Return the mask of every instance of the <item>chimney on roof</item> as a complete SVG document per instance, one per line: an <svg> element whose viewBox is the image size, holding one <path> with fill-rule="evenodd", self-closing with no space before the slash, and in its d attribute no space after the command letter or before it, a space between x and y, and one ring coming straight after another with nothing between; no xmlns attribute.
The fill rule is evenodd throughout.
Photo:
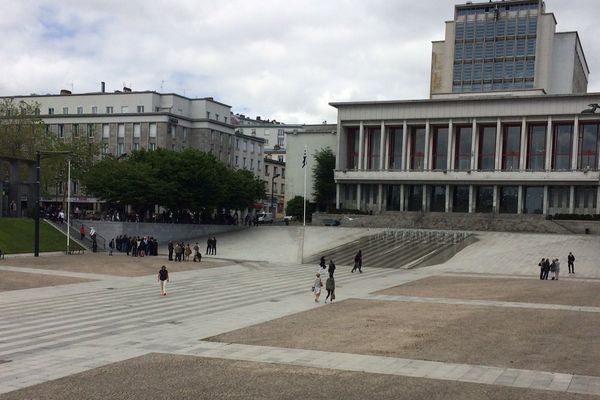
<svg viewBox="0 0 600 400"><path fill-rule="evenodd" d="M261 121L261 117L259 116L257 116L256 119L257 121Z"/></svg>
<svg viewBox="0 0 600 400"><path fill-rule="evenodd" d="M101 93L105 93L105 91L106 85L104 81L102 81L101 84Z"/></svg>
<svg viewBox="0 0 600 400"><path fill-rule="evenodd" d="M69 90L65 89L61 89L60 91L60 95L70 95L73 93Z"/></svg>
<svg viewBox="0 0 600 400"><path fill-rule="evenodd" d="M124 86L123 88L123 92L132 92L132 89L128 87Z"/></svg>

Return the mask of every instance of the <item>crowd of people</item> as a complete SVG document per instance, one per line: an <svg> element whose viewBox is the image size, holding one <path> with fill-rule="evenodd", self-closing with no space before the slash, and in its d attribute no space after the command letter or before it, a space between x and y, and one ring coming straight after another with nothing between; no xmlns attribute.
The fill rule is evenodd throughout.
<svg viewBox="0 0 600 400"><path fill-rule="evenodd" d="M558 258L552 259L546 258L542 258L538 265L540 268L540 280L546 280L550 277L551 280L558 280L560 273L560 262ZM574 264L575 258L571 251L567 257L569 275L575 274Z"/></svg>
<svg viewBox="0 0 600 400"><path fill-rule="evenodd" d="M109 254L112 255L113 250L126 253L129 256L135 257L158 256L158 241L154 238L150 236L143 236L145 237L120 235L110 241L109 246Z"/></svg>
<svg viewBox="0 0 600 400"><path fill-rule="evenodd" d="M184 242L178 242L168 241L168 260L177 262L190 261L191 257L193 262L202 262L202 255L200 249L199 243L197 241L192 247L189 243L184 245ZM207 254L209 254L208 249L207 250ZM216 244L216 238L215 241ZM216 249L215 252L216 255Z"/></svg>

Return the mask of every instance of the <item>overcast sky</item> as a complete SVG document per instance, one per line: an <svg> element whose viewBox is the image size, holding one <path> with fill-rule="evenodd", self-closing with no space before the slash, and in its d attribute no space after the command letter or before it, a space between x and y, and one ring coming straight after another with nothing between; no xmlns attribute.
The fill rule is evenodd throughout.
<svg viewBox="0 0 600 400"><path fill-rule="evenodd" d="M431 41L444 39L444 21L452 19L455 1L449 0L230 0L224 1L192 0L17 0L0 0L0 95L57 93L63 88L81 92L98 91L102 80L110 91L121 89L124 83L136 90L152 90L177 93L190 97L212 97L231 106L234 112L292 123L335 122L336 112L328 103L332 101L408 99L428 98L431 51ZM590 69L589 92L600 92L600 0L547 0L547 11L556 13L559 31L579 31Z"/></svg>

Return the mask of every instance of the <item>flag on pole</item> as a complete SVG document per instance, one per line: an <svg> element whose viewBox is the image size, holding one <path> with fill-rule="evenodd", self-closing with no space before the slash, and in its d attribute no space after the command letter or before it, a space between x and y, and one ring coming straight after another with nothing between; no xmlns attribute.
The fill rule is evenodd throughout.
<svg viewBox="0 0 600 400"><path fill-rule="evenodd" d="M307 155L307 151L305 148L303 155L302 168L305 168L306 164Z"/></svg>

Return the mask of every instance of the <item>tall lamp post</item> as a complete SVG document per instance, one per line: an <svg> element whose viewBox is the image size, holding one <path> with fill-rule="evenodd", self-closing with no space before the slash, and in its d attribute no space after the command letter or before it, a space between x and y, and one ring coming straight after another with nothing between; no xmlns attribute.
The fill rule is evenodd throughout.
<svg viewBox="0 0 600 400"><path fill-rule="evenodd" d="M40 246L40 220L41 198L41 176L40 172L41 166L41 160L42 156L49 157L61 155L70 155L73 153L69 151L38 151L36 155L36 204L34 224L34 256L39 258ZM71 160L69 156L68 163L68 182L67 225L67 252L69 251L70 239L70 196L70 178Z"/></svg>
<svg viewBox="0 0 600 400"><path fill-rule="evenodd" d="M274 183L275 178L279 177L281 175L279 174L275 174L272 176L271 189L271 207L274 207L275 209L275 213L274 217L276 217L277 212L277 208L275 202L274 187L275 181Z"/></svg>

